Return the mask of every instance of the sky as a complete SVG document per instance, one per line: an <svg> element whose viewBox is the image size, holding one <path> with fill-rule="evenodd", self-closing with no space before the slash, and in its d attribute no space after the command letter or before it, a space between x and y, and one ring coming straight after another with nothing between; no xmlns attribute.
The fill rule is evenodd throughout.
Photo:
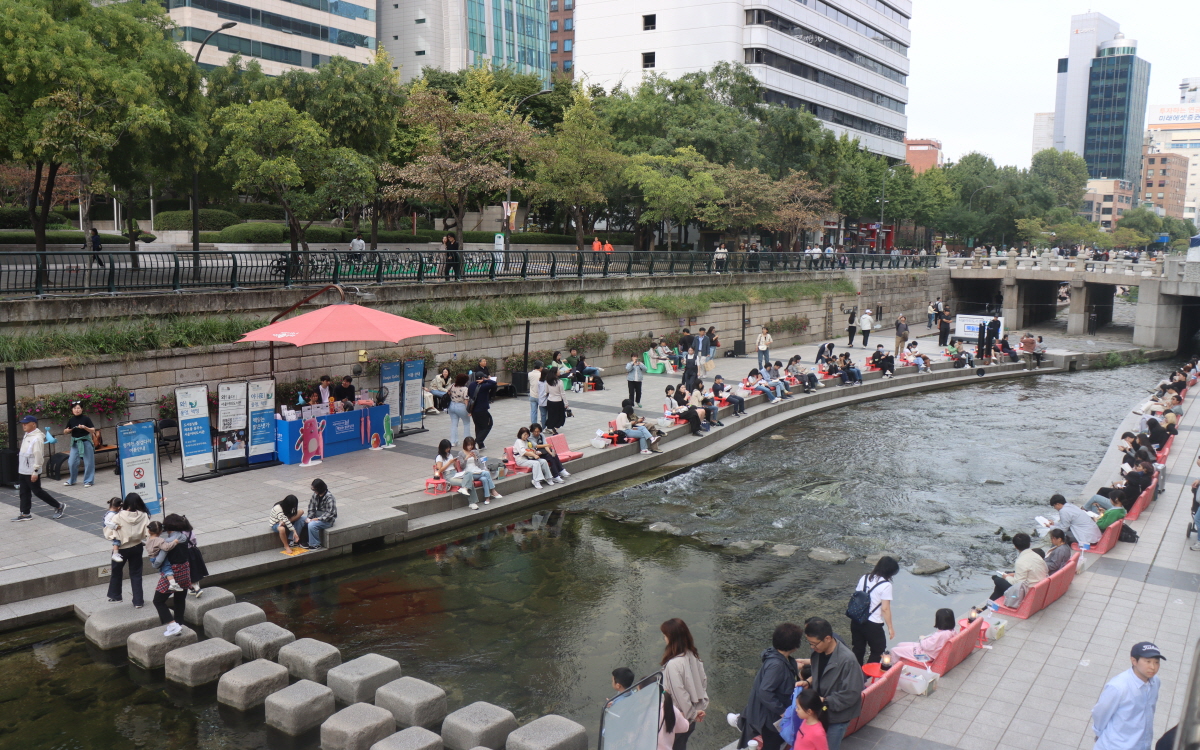
<svg viewBox="0 0 1200 750"><path fill-rule="evenodd" d="M914 0L911 33L908 121L908 137L941 139L946 160L955 160L975 150L990 155L998 164L1028 167L1032 153L1033 115L1054 110L1057 59L1067 55L1072 15L1098 11L1117 22L1127 38L1138 40L1138 56L1151 63L1149 105L1178 103L1178 85L1184 77L1200 77L1200 49L1196 6L1185 15L1190 0L1074 0Z"/></svg>

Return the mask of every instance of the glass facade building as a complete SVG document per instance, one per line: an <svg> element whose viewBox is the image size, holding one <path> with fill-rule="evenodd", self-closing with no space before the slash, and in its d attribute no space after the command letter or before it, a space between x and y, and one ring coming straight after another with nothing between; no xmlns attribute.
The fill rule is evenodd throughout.
<svg viewBox="0 0 1200 750"><path fill-rule="evenodd" d="M1136 56L1132 48L1120 48L1117 54L1103 54L1092 61L1090 70L1084 150L1083 156L1093 179L1138 180L1140 172L1144 118L1147 104L1150 70L1149 63Z"/></svg>

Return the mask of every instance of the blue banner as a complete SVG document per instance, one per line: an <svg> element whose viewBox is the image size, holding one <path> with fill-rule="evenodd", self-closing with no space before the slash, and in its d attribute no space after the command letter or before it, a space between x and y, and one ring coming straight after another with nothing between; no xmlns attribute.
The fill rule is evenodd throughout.
<svg viewBox="0 0 1200 750"><path fill-rule="evenodd" d="M424 397L423 388L424 368L425 360L413 360L405 362L403 367L404 389L402 404L401 422L403 426L418 424L422 422L424 411Z"/></svg>
<svg viewBox="0 0 1200 750"><path fill-rule="evenodd" d="M162 497L157 456L157 439L153 421L118 425L117 430L118 459L121 470L120 478L122 498L135 491L144 500L151 515L160 514L162 510L161 501Z"/></svg>
<svg viewBox="0 0 1200 750"><path fill-rule="evenodd" d="M249 462L255 463L274 459L276 436L274 390L275 384L274 379L248 382L249 438Z"/></svg>
<svg viewBox="0 0 1200 750"><path fill-rule="evenodd" d="M207 384L175 388L175 396L183 466L188 468L213 464L213 446L209 416L208 393Z"/></svg>

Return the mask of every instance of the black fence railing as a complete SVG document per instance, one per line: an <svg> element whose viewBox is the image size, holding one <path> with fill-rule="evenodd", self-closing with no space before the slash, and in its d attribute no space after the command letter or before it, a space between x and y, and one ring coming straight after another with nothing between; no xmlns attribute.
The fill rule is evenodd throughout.
<svg viewBox="0 0 1200 750"><path fill-rule="evenodd" d="M275 251L209 252L142 251L0 252L0 295L32 295L269 288L335 283L374 284L438 283L478 280L506 280L688 275L730 273L743 274L861 269L913 269L937 267L938 256L922 256L855 254L838 257L785 253L733 253L721 260L706 252L621 252L607 253L538 250L433 252L380 250L376 252L355 253L324 250L292 253Z"/></svg>

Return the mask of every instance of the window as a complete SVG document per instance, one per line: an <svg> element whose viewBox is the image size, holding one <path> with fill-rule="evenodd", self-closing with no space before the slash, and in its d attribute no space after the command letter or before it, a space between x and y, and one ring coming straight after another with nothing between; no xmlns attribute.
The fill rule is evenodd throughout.
<svg viewBox="0 0 1200 750"><path fill-rule="evenodd" d="M418 56L422 56L426 55L426 51L422 50L418 50L420 51L415 51L415 55Z"/></svg>
<svg viewBox="0 0 1200 750"><path fill-rule="evenodd" d="M558 70L558 62L554 60L551 64L550 68L552 72L554 72Z"/></svg>
<svg viewBox="0 0 1200 750"><path fill-rule="evenodd" d="M1101 209L1102 216L1103 215L1111 215L1112 213L1112 208L1109 207L1105 207Z"/></svg>
<svg viewBox="0 0 1200 750"><path fill-rule="evenodd" d="M563 63L563 71L573 70L573 60L565 60Z"/></svg>
<svg viewBox="0 0 1200 750"><path fill-rule="evenodd" d="M1162 169L1161 171L1160 169L1160 173L1162 176L1166 176L1168 173L1166 169Z"/></svg>
<svg viewBox="0 0 1200 750"><path fill-rule="evenodd" d="M1117 215L1119 216L1123 216L1125 209L1121 208L1117 208Z"/></svg>
<svg viewBox="0 0 1200 750"><path fill-rule="evenodd" d="M1146 187L1153 187L1153 181L1148 180L1146 183Z"/></svg>
<svg viewBox="0 0 1200 750"><path fill-rule="evenodd" d="M393 40L398 40L398 35L394 35L393 38Z"/></svg>
<svg viewBox="0 0 1200 750"><path fill-rule="evenodd" d="M554 53L558 52L558 41L550 41L550 53Z"/></svg>
<svg viewBox="0 0 1200 750"><path fill-rule="evenodd" d="M656 62L656 52L647 52L642 54L642 65L643 69L650 69L655 68Z"/></svg>
<svg viewBox="0 0 1200 750"><path fill-rule="evenodd" d="M550 12L557 12L559 4L557 0L550 0L549 7Z"/></svg>
<svg viewBox="0 0 1200 750"><path fill-rule="evenodd" d="M1150 157L1149 160L1149 164L1155 164L1155 159L1154 157Z"/></svg>
<svg viewBox="0 0 1200 750"><path fill-rule="evenodd" d="M1157 199L1162 199L1165 197L1164 194L1165 193L1159 192L1157 196L1159 198Z"/></svg>
<svg viewBox="0 0 1200 750"><path fill-rule="evenodd" d="M424 18L418 18L420 19L415 19L415 23L418 24L422 24L426 23L426 19Z"/></svg>
<svg viewBox="0 0 1200 750"><path fill-rule="evenodd" d="M568 39L563 42L563 52L571 52L573 49L573 40Z"/></svg>
<svg viewBox="0 0 1200 750"><path fill-rule="evenodd" d="M1166 181L1164 180L1159 180L1158 183L1158 187L1165 187L1166 185Z"/></svg>
<svg viewBox="0 0 1200 750"><path fill-rule="evenodd" d="M906 75L825 36L764 10L747 10L746 15L746 25L764 25L803 42L814 46L857 65L877 73L902 84L906 82Z"/></svg>
<svg viewBox="0 0 1200 750"><path fill-rule="evenodd" d="M563 0L563 10L573 10L574 0Z"/></svg>
<svg viewBox="0 0 1200 750"><path fill-rule="evenodd" d="M558 32L558 20L551 20L549 24L549 32Z"/></svg>
<svg viewBox="0 0 1200 750"><path fill-rule="evenodd" d="M564 20L563 27L564 31L569 31L573 30L573 17L569 17Z"/></svg>
<svg viewBox="0 0 1200 750"><path fill-rule="evenodd" d="M643 23L643 30L647 31L656 29L656 14L642 15Z"/></svg>
<svg viewBox="0 0 1200 750"><path fill-rule="evenodd" d="M1106 202L1113 202L1115 196L1111 195L1104 195L1103 197L1103 201Z"/></svg>

